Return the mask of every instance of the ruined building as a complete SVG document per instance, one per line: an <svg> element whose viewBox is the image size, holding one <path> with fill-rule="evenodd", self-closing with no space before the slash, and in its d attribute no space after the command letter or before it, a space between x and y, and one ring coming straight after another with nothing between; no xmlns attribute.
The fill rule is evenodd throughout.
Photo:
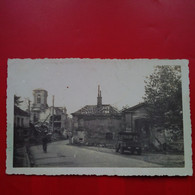
<svg viewBox="0 0 195 195"><path fill-rule="evenodd" d="M163 129L159 126L160 127L152 127L151 121L149 119L147 111L147 107L145 103L140 103L134 106L123 110L122 113L122 129L126 131L130 131L138 133L142 148L146 150L151 148L152 147L156 147L157 149L166 144L166 136L167 138L171 135L168 135L165 131L165 129Z"/></svg>
<svg viewBox="0 0 195 195"><path fill-rule="evenodd" d="M149 147L149 146L151 142L151 133L150 124L148 120L148 117L145 104L143 103L141 103L134 106L123 110L122 113L122 126L124 131L128 131L135 132L139 134L139 138L141 141L142 147Z"/></svg>
<svg viewBox="0 0 195 195"><path fill-rule="evenodd" d="M32 123L37 124L35 123L40 123L47 124L51 129L52 123L54 121L54 130L62 130L62 131L66 128L67 112L65 107L55 107L51 106L49 107L47 103L48 92L46 90L42 89L34 89L33 92L34 99L31 110L31 119ZM54 120L51 119L54 117Z"/></svg>
<svg viewBox="0 0 195 195"><path fill-rule="evenodd" d="M101 143L105 142L109 140L113 140L116 138L118 131L120 131L121 120L121 116L118 110L109 104L102 104L102 99L100 87L99 85L98 88L97 105L87 105L72 114L73 118L73 126L74 130L73 134L77 142L94 142Z"/></svg>

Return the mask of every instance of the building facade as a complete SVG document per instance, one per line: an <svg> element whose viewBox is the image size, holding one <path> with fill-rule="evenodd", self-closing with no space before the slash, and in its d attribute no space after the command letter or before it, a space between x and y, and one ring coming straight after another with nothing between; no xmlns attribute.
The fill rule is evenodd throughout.
<svg viewBox="0 0 195 195"><path fill-rule="evenodd" d="M19 128L29 128L30 119L29 114L29 113L23 110L16 106L14 106L14 127Z"/></svg>
<svg viewBox="0 0 195 195"><path fill-rule="evenodd" d="M38 88L38 89L33 90L33 102L31 112L31 121L34 123L38 122L40 118L40 114L43 112L45 112L48 107L47 101L48 93L46 90Z"/></svg>
<svg viewBox="0 0 195 195"><path fill-rule="evenodd" d="M63 131L66 129L67 113L67 111L65 107L59 107L51 106L49 107L47 103L48 92L45 90L40 88L38 89L33 90L33 102L31 110L31 120L33 124L35 124L39 123L46 124L49 128L50 130Z"/></svg>
<svg viewBox="0 0 195 195"><path fill-rule="evenodd" d="M21 109L17 106L14 106L14 148L16 145L20 145L24 143L24 137L28 135L29 135L30 131L30 120L29 113Z"/></svg>
<svg viewBox="0 0 195 195"><path fill-rule="evenodd" d="M115 108L109 104L102 104L102 99L100 87L99 85L98 88L97 105L87 105L72 114L73 118L73 135L76 141L79 142L94 142L101 143L113 140L116 138L117 134L120 130L121 124L121 116L119 111Z"/></svg>
<svg viewBox="0 0 195 195"><path fill-rule="evenodd" d="M138 133L143 147L149 147L151 140L151 131L150 124L148 120L147 114L146 107L144 103L140 103L140 104L134 106L123 110L122 113L122 118L123 130L125 131L129 131Z"/></svg>
<svg viewBox="0 0 195 195"><path fill-rule="evenodd" d="M141 142L143 149L159 148L163 146L166 142L166 135L165 130L163 130L159 127L153 127L148 117L147 108L145 104L146 103L141 103L127 109L124 109L122 112L122 122L123 130L126 131L130 131L135 132L139 134L139 138Z"/></svg>

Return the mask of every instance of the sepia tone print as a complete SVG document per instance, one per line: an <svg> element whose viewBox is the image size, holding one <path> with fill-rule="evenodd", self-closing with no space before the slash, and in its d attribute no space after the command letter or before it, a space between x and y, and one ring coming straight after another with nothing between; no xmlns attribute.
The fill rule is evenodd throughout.
<svg viewBox="0 0 195 195"><path fill-rule="evenodd" d="M7 162L20 174L19 168L26 168L28 174L51 174L50 169L45 168L63 168L61 174L95 174L118 175L165 175L182 175L189 174L191 161L190 128L189 117L189 111L184 107L190 103L183 99L185 91L184 87L188 87L185 80L189 75L184 75L187 68L186 61L162 60L107 60L71 59L29 60L11 60L9 66L9 96L13 101L13 129L12 162ZM36 173L36 168L44 168L43 172ZM143 173L136 171L143 167ZM17 73L15 78L11 78L13 73ZM187 146L189 154L184 153ZM185 139L190 138L187 145ZM175 172L169 172L170 167ZM176 171L178 167L182 173ZM146 168L150 171L145 174ZM100 173L96 170L101 168Z"/></svg>

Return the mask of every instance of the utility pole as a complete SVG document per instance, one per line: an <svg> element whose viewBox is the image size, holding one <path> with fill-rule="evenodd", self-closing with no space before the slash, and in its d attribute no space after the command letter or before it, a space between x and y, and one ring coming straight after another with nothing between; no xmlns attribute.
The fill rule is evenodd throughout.
<svg viewBox="0 0 195 195"><path fill-rule="evenodd" d="M28 107L27 111L29 115L29 121L30 123L31 111L30 112L31 105L31 100L29 98L25 98L25 101Z"/></svg>
<svg viewBox="0 0 195 195"><path fill-rule="evenodd" d="M29 98L28 100L28 104L29 116L29 120L31 116L29 115L31 114L30 110L31 102Z"/></svg>
<svg viewBox="0 0 195 195"><path fill-rule="evenodd" d="M54 94L52 97L52 132L54 132Z"/></svg>

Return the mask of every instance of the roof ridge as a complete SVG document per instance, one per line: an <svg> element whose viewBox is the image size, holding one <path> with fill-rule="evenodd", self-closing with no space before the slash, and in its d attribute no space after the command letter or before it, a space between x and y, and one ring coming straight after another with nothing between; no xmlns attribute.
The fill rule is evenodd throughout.
<svg viewBox="0 0 195 195"><path fill-rule="evenodd" d="M71 114L114 114L112 113L117 114L121 113L120 112L119 110L110 104L103 104L99 107L96 105L86 105L81 108L75 112Z"/></svg>

